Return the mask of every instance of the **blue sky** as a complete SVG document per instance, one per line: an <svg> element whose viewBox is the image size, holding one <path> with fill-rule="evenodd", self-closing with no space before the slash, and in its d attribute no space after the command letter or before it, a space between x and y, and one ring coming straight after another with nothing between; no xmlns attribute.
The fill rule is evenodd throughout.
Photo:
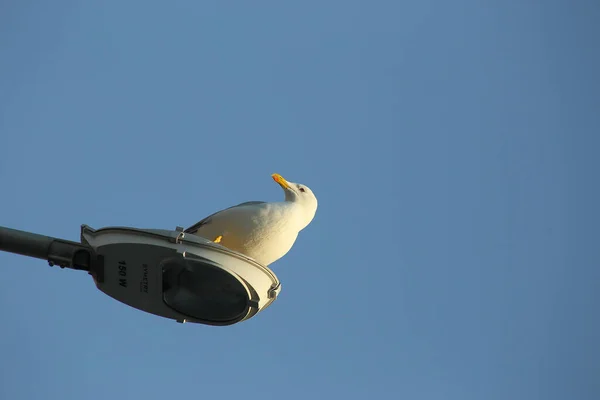
<svg viewBox="0 0 600 400"><path fill-rule="evenodd" d="M78 241L80 225L167 228L191 224L217 210L246 200L280 200L283 192L269 177L274 172L311 187L319 198L319 211L289 254L271 267L283 283L281 296L269 309L247 322L224 328L176 323L131 309L100 293L86 273L48 268L43 261L1 253L0 399L234 398L244 394L247 398L550 399L599 399L600 321L598 314L600 273L598 164L600 91L599 6L595 1L371 1L283 2L117 1L93 2L56 0L52 2L4 2L0 7L0 225Z"/></svg>

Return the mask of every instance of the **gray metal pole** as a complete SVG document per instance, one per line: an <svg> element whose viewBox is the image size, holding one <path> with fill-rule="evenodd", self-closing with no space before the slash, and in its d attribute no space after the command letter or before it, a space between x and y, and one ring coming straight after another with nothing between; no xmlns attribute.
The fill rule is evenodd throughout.
<svg viewBox="0 0 600 400"><path fill-rule="evenodd" d="M8 228L0 226L0 251L5 251L36 258L44 259L48 261L50 266L57 265L63 268L68 268L89 271L93 256L93 250L88 246L79 243L18 230Z"/></svg>

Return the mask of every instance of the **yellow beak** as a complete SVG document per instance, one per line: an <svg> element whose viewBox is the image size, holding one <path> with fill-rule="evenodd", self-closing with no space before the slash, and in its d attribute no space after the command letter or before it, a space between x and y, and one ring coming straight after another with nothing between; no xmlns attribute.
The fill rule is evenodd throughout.
<svg viewBox="0 0 600 400"><path fill-rule="evenodd" d="M285 189L289 189L290 187L289 183L279 174L275 174L277 173L273 174L272 173L272 177L281 187Z"/></svg>

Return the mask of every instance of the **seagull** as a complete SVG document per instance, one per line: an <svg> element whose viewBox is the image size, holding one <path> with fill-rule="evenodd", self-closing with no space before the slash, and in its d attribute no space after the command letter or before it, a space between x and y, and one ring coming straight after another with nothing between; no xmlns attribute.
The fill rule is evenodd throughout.
<svg viewBox="0 0 600 400"><path fill-rule="evenodd" d="M296 240L300 231L307 227L313 219L317 211L318 201L310 188L302 184L289 182L279 174L272 174L272 178L281 186L285 195L284 201L276 202L249 201L217 212L205 218L188 228L184 232L202 237L250 257L266 267L281 258L289 252Z"/></svg>

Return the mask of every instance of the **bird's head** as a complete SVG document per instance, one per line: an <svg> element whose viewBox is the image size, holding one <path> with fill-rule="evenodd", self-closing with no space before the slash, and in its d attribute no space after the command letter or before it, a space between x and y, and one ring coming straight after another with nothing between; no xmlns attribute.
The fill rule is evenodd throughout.
<svg viewBox="0 0 600 400"><path fill-rule="evenodd" d="M317 199L312 190L305 185L288 181L279 174L272 174L272 178L283 188L285 195L285 201L292 202L299 205L303 208L305 216L304 224L302 229L310 223L316 214L318 203Z"/></svg>

